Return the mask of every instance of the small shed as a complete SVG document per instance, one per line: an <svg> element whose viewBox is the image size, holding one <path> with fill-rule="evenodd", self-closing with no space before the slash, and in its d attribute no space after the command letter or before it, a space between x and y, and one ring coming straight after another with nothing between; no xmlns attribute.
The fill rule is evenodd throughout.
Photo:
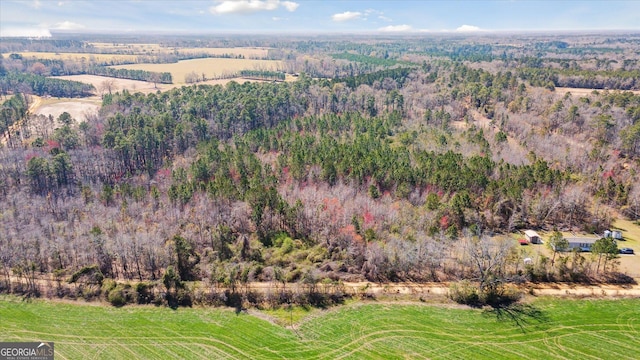
<svg viewBox="0 0 640 360"><path fill-rule="evenodd" d="M535 231L531 230L525 230L524 232L526 240L533 244L540 244L542 243L540 235Z"/></svg>
<svg viewBox="0 0 640 360"><path fill-rule="evenodd" d="M612 237L616 240L621 240L623 239L622 234L623 233L619 230L614 230L610 233L612 233Z"/></svg>

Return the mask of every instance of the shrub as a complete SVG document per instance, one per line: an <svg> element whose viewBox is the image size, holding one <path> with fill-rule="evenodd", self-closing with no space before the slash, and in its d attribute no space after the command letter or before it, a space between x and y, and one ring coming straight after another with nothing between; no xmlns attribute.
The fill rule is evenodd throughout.
<svg viewBox="0 0 640 360"><path fill-rule="evenodd" d="M476 307L480 307L486 305L493 307L502 307L507 306L516 302L521 298L522 294L520 290L513 286L499 284L495 286L487 287L481 290L473 284L466 280L450 285L449 294L449 298L458 303Z"/></svg>
<svg viewBox="0 0 640 360"><path fill-rule="evenodd" d="M135 293L138 295L136 300L138 304L149 304L153 302L154 298L153 289L153 285L144 282L140 282L135 285Z"/></svg>
<svg viewBox="0 0 640 360"><path fill-rule="evenodd" d="M462 304L473 306L480 306L480 298L478 294L478 289L467 280L464 280L459 282L454 283L450 286L448 295L451 299L457 303Z"/></svg>
<svg viewBox="0 0 640 360"><path fill-rule="evenodd" d="M125 305L129 303L133 303L137 297L134 289L128 284L118 284L109 290L107 295L107 299L113 306L120 307Z"/></svg>
<svg viewBox="0 0 640 360"><path fill-rule="evenodd" d="M104 279L104 277L102 273L98 267L98 265L92 265L90 266L86 266L82 268L71 276L69 283L74 283L82 278L86 278L86 282L90 284L97 284L101 285Z"/></svg>

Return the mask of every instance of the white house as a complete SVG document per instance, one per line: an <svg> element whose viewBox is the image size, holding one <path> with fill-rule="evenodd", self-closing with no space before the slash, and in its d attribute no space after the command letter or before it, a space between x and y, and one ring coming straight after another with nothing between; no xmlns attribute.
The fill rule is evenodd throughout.
<svg viewBox="0 0 640 360"><path fill-rule="evenodd" d="M571 238L565 238L569 244L569 251L574 251L572 250L577 249L580 251L586 252L590 252L592 247L599 238L576 237Z"/></svg>

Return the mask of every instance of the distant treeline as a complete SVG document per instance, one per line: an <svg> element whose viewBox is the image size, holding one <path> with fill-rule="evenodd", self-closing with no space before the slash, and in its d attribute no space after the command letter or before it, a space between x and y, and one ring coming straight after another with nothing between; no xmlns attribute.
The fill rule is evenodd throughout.
<svg viewBox="0 0 640 360"><path fill-rule="evenodd" d="M19 73L11 71L0 76L0 94L8 94L9 91L16 92L21 92L27 94L33 94L41 96L49 95L55 97L81 97L90 96L95 87L92 85L79 82L52 78L34 74L26 73Z"/></svg>
<svg viewBox="0 0 640 360"><path fill-rule="evenodd" d="M124 79L136 80L167 84L172 84L172 75L168 72L152 72L143 70L123 69L117 69L108 67L96 66L88 69L86 73L90 75L95 75L112 77Z"/></svg>
<svg viewBox="0 0 640 360"><path fill-rule="evenodd" d="M533 86L548 86L552 84L555 86L581 88L630 90L640 88L640 70L603 70L597 71L566 69L532 68L523 68L518 70L518 75L520 79L527 80Z"/></svg>
<svg viewBox="0 0 640 360"><path fill-rule="evenodd" d="M398 61L393 59L376 57L363 55L348 53L340 53L338 54L332 54L331 57L335 59L339 59L351 61L356 62L360 62L374 65L383 66L393 66L399 63Z"/></svg>
<svg viewBox="0 0 640 360"><path fill-rule="evenodd" d="M285 73L278 71L253 70L241 70L239 74L242 77L254 78L258 79L269 80L274 80L285 81Z"/></svg>
<svg viewBox="0 0 640 360"><path fill-rule="evenodd" d="M372 86L374 82L383 80L386 78L390 78L397 81L400 86L403 84L406 78L413 69L407 68L396 68L392 69L383 70L367 74L360 75L356 76L350 76L345 78L335 79L331 82L336 83L346 83L346 85L353 89L363 84Z"/></svg>
<svg viewBox="0 0 640 360"><path fill-rule="evenodd" d="M37 76L41 76L82 75L86 74L112 77L116 78L145 81L170 84L172 83L172 75L168 72L152 72L143 70L121 69L117 69L104 66L106 63L95 64L88 66L71 66L63 60L53 59L41 59L25 58L18 54L10 54L8 59L21 61L26 74L33 74ZM1 62L0 62L0 76L7 71Z"/></svg>

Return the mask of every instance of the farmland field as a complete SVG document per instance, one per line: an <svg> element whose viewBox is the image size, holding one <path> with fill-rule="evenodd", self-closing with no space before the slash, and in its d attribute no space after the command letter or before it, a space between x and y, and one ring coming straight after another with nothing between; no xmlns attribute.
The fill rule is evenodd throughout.
<svg viewBox="0 0 640 360"><path fill-rule="evenodd" d="M241 70L268 70L273 71L278 69L282 66L280 61L264 60L239 59L219 58L204 58L202 59L196 59L180 61L176 63L164 64L136 64L112 66L117 69L121 68L157 72L170 72L174 83L179 84L184 84L186 75L193 72L199 75L204 74L209 79L218 77L227 74L238 72Z"/></svg>
<svg viewBox="0 0 640 360"><path fill-rule="evenodd" d="M43 52L16 52L26 58L46 59L59 60L74 60L76 61L84 59L87 61L92 60L103 62L118 61L116 62L128 61L132 62L137 60L138 55L112 54L82 53L65 53ZM4 58L10 54L3 54Z"/></svg>
<svg viewBox="0 0 640 360"><path fill-rule="evenodd" d="M105 51L114 52L118 51L127 52L132 52L138 54L143 54L147 55L153 53L157 54L162 53L173 53L174 51L178 51L184 54L200 54L204 53L212 55L222 55L226 54L237 55L241 55L247 58L259 58L266 57L268 52L268 48L258 47L240 47L218 48L200 48L178 47L164 47L159 44L144 44L140 43L124 44L100 43L95 43L89 43L96 48Z"/></svg>
<svg viewBox="0 0 640 360"><path fill-rule="evenodd" d="M605 358L638 359L640 355L640 299L608 300L566 300L541 298L515 312L501 313L465 308L415 304L357 303L325 311L317 310L290 330L253 315L222 309L206 309L200 308L171 310L167 308L143 307L118 308L42 301L23 301L14 297L1 297L0 302L0 341L55 341L56 359L94 358L295 358L333 359L348 358L550 358Z"/></svg>
<svg viewBox="0 0 640 360"><path fill-rule="evenodd" d="M138 92L147 93L156 92L157 90L164 91L175 87L174 84L156 84L155 87L153 83L139 80L122 79L109 77L94 75L69 75L67 76L57 76L56 78L65 80L76 81L93 85L96 89L97 94L101 94L107 91L103 87L103 83L108 80L113 83L112 92L117 92L125 89L133 93Z"/></svg>
<svg viewBox="0 0 640 360"><path fill-rule="evenodd" d="M55 78L81 82L94 85L97 90L96 93L101 94L107 92L102 87L105 80L109 80L113 82L112 92L117 92L126 90L132 93L140 92L145 94L152 93L159 91L167 91L174 88L187 85L183 83L163 84L159 83L155 84L148 82L136 80L122 79L108 77L95 75L71 75L67 76L59 76ZM208 84L209 85L224 85L232 81L237 82L241 84L245 82L256 82L252 80L240 78L210 80L203 82L199 82L198 85Z"/></svg>
<svg viewBox="0 0 640 360"><path fill-rule="evenodd" d="M263 58L267 56L268 52L268 48L261 48L243 47L241 48L164 48L162 49L173 51L173 50L178 51L185 54L199 54L204 53L216 56L228 54L233 55L239 55L243 56L247 59L256 58Z"/></svg>

